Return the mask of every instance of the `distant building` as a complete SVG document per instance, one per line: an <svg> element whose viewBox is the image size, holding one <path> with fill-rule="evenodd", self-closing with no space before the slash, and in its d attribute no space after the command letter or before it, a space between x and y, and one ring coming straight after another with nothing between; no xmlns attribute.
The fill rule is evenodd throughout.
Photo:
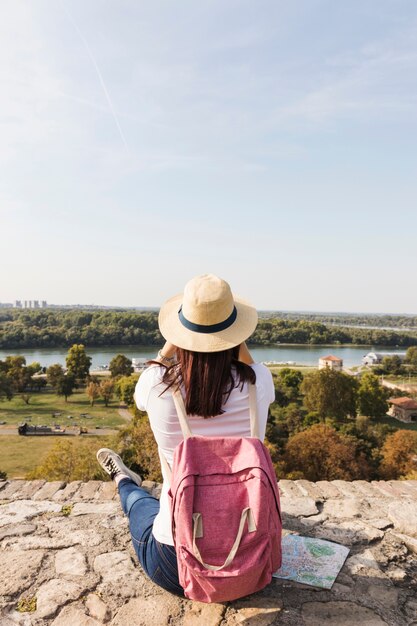
<svg viewBox="0 0 417 626"><path fill-rule="evenodd" d="M318 364L319 369L324 369L327 367L330 369L337 371L342 371L343 367L343 359L332 355L327 355L319 358L319 366Z"/></svg>
<svg viewBox="0 0 417 626"><path fill-rule="evenodd" d="M22 302L19 300L15 300L14 303L14 308L22 308Z"/></svg>
<svg viewBox="0 0 417 626"><path fill-rule="evenodd" d="M373 365L381 363L384 355L380 353L372 352L367 353L362 359L362 363L365 365Z"/></svg>
<svg viewBox="0 0 417 626"><path fill-rule="evenodd" d="M400 397L398 398L389 398L388 401L390 407L387 413L391 416L403 422L417 422L417 402L413 399L409 397Z"/></svg>
<svg viewBox="0 0 417 626"><path fill-rule="evenodd" d="M147 363L149 359L141 357L137 358L133 358L131 359L134 372L140 372L146 369L146 363Z"/></svg>

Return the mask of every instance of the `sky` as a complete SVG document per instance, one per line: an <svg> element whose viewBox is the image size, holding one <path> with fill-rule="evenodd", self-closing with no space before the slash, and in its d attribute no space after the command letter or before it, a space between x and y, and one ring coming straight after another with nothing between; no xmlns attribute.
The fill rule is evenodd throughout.
<svg viewBox="0 0 417 626"><path fill-rule="evenodd" d="M76 303L127 306L158 306L182 289L190 277L212 272L229 281L233 291L260 309L417 313L417 3L413 0L257 0L176 0L88 0L2 0L0 8L0 303L21 299L43 299L56 304Z"/></svg>

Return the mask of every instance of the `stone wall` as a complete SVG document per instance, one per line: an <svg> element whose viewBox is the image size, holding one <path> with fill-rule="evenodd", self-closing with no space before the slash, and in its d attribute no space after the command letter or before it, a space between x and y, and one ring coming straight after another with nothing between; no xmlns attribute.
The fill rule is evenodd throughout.
<svg viewBox="0 0 417 626"><path fill-rule="evenodd" d="M103 482L72 483L16 480L0 482L0 626L100 626L161 626L166 624L182 626L265 626L272 624L287 626L409 626L417 624L417 481L352 481L279 481L285 531L332 540L350 546L350 553L331 591L276 579L262 592L236 602L206 605L180 599L161 590L146 578L137 562L131 545L127 522L120 508L113 483ZM161 487L145 481L144 486L158 495Z"/></svg>

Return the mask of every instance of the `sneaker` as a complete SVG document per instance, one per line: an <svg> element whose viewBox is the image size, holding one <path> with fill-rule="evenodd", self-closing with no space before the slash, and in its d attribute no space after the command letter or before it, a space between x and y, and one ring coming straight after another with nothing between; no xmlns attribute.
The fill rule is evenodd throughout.
<svg viewBox="0 0 417 626"><path fill-rule="evenodd" d="M120 456L112 450L107 448L102 448L97 451L96 458L103 469L111 478L113 480L119 475L123 475L128 477L132 480L139 486L141 486L142 481L139 475L128 468L123 462Z"/></svg>

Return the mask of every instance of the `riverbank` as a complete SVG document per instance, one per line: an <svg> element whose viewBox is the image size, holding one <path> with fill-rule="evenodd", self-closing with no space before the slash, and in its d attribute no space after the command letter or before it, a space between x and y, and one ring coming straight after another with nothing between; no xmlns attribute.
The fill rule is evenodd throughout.
<svg viewBox="0 0 417 626"><path fill-rule="evenodd" d="M404 354L404 348L393 348L380 345L336 344L287 344L260 346L251 345L250 350L256 362L271 362L303 366L317 366L319 358L330 353L343 359L344 365L348 367L360 365L364 355L371 351L383 352L389 354ZM157 352L157 348L153 346L138 346L112 346L104 348L98 348L86 347L87 354L92 358L92 370L103 371L103 366L109 364L112 358L118 354L123 354L129 358L148 359L153 358ZM56 363L64 365L67 354L66 348L40 349L25 349L21 348L13 350L0 350L0 360L11 354L24 356L27 363L39 362L44 368Z"/></svg>

